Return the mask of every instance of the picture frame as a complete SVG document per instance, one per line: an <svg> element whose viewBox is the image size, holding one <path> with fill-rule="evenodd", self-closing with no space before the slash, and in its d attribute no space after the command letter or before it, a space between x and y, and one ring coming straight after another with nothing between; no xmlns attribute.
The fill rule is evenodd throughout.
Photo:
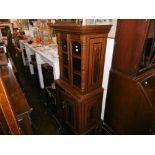
<svg viewBox="0 0 155 155"><path fill-rule="evenodd" d="M29 30L29 20L27 19L20 19L21 28L24 30Z"/></svg>
<svg viewBox="0 0 155 155"><path fill-rule="evenodd" d="M111 25L112 23L112 19L95 19L95 25Z"/></svg>
<svg viewBox="0 0 155 155"><path fill-rule="evenodd" d="M83 19L82 21L82 25L112 25L112 19Z"/></svg>

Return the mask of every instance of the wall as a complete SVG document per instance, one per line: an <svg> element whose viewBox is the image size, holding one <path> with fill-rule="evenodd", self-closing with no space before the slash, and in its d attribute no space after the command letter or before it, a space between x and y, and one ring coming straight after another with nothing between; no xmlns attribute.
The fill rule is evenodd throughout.
<svg viewBox="0 0 155 155"><path fill-rule="evenodd" d="M112 19L112 27L108 35L107 44L106 50L105 61L103 76L103 79L102 86L104 89L102 104L102 107L101 118L103 121L104 115L105 106L107 91L109 77L109 73L111 66L112 58L113 54L113 50L114 46L115 36L117 21L115 18L113 21Z"/></svg>

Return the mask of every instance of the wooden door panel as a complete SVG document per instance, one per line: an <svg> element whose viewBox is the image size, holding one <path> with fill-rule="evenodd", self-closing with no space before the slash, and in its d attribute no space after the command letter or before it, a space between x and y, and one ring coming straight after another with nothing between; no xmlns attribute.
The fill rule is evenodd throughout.
<svg viewBox="0 0 155 155"><path fill-rule="evenodd" d="M92 38L94 39L90 39L90 45L89 62L89 79L88 79L89 81L88 90L91 90L96 88L100 86L102 81L103 68L105 53L104 54L105 42L105 38L94 38L96 39Z"/></svg>
<svg viewBox="0 0 155 155"><path fill-rule="evenodd" d="M63 101L64 107L64 111L66 123L72 128L75 129L76 127L76 116L75 118L76 111L76 107L75 100L69 96L65 94L64 95Z"/></svg>

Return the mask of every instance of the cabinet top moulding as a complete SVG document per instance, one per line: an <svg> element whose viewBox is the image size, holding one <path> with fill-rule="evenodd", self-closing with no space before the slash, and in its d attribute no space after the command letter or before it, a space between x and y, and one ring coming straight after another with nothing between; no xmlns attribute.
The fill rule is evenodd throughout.
<svg viewBox="0 0 155 155"><path fill-rule="evenodd" d="M67 24L69 25L65 24L67 25L59 24L55 24L51 27L53 27L55 31L64 32L70 32L84 34L108 34L112 25L94 25L84 26L76 24L71 25Z"/></svg>

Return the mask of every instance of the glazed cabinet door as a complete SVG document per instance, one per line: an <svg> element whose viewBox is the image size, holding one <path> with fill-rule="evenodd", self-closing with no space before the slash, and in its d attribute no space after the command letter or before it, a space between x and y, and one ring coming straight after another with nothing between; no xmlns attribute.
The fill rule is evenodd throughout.
<svg viewBox="0 0 155 155"><path fill-rule="evenodd" d="M69 52L68 39L68 35L64 33L60 34L58 34L58 41L59 47L58 45L59 50L60 64L60 77L69 83L70 83L71 79L70 74L70 59Z"/></svg>
<svg viewBox="0 0 155 155"><path fill-rule="evenodd" d="M70 52L71 56L70 54L71 58L71 72L72 86L77 89L81 91L81 77L82 79L81 68L82 65L81 60L82 49L81 47L80 36L78 35L71 35L70 38L69 43L70 41Z"/></svg>
<svg viewBox="0 0 155 155"><path fill-rule="evenodd" d="M59 45L58 47L60 52L59 51L60 61L60 66L61 78L67 82L73 87L79 91L84 92L86 92L87 84L87 79L86 75L87 71L87 60L86 60L88 52L86 40L87 37L83 37L83 36L77 34L77 35L61 33L61 34L58 35Z"/></svg>

